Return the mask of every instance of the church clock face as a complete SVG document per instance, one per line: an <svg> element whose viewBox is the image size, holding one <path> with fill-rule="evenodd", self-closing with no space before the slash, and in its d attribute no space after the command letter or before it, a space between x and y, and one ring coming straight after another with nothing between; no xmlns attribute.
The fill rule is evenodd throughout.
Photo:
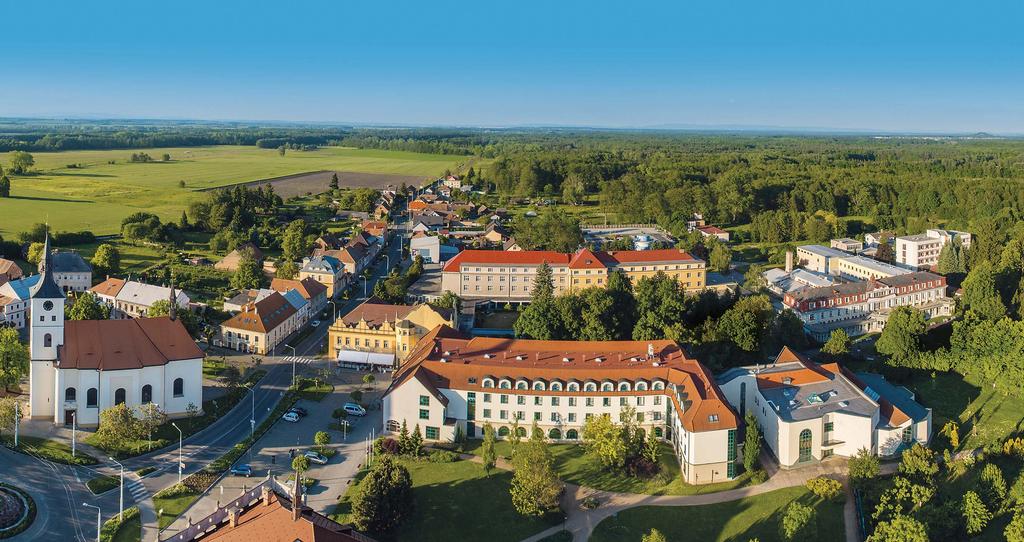
<svg viewBox="0 0 1024 542"><path fill-rule="evenodd" d="M54 306L52 301L45 301L43 304L43 309L46 311L50 311L54 308L52 307Z"/></svg>

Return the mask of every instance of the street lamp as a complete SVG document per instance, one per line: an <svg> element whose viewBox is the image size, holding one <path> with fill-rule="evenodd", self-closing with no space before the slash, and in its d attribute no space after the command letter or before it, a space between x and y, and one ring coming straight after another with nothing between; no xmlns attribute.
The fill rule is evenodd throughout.
<svg viewBox="0 0 1024 542"><path fill-rule="evenodd" d="M76 431L77 427L76 420L76 410L71 413L72 417L72 456L76 458Z"/></svg>
<svg viewBox="0 0 1024 542"><path fill-rule="evenodd" d="M102 525L101 520L101 507L82 502L83 506L97 509L97 539L96 537L97 542L100 542L101 528Z"/></svg>
<svg viewBox="0 0 1024 542"><path fill-rule="evenodd" d="M119 513L118 517L119 521L123 520L124 478L124 468L123 464L122 464L112 457L108 458L120 467L120 476L119 509Z"/></svg>
<svg viewBox="0 0 1024 542"><path fill-rule="evenodd" d="M292 362L292 385L294 388L296 381L296 369L297 353L295 347L290 345L285 345L286 348L291 348L293 353Z"/></svg>
<svg viewBox="0 0 1024 542"><path fill-rule="evenodd" d="M178 483L180 484L182 480L183 463L182 458L182 453L183 433L181 429L177 426L175 422L171 422L173 427L178 430L179 434L179 451L178 474Z"/></svg>
<svg viewBox="0 0 1024 542"><path fill-rule="evenodd" d="M366 298L367 296L367 286L368 280L366 276L362 274L361 278L363 279L364 285L364 296L362 297Z"/></svg>
<svg viewBox="0 0 1024 542"><path fill-rule="evenodd" d="M333 310L333 314L332 323L337 320L337 310L336 303L333 301L328 301L332 306Z"/></svg>
<svg viewBox="0 0 1024 542"><path fill-rule="evenodd" d="M386 270L390 270L390 262L389 255L387 254L382 255L385 257L386 261Z"/></svg>
<svg viewBox="0 0 1024 542"><path fill-rule="evenodd" d="M255 417L254 413L255 403L255 388L251 385L247 386L242 386L249 389L252 394L252 409L250 422L251 426L251 439L255 438L254 437Z"/></svg>
<svg viewBox="0 0 1024 542"><path fill-rule="evenodd" d="M148 433L148 450L152 452L152 423L151 419L146 422ZM155 403L152 403L152 406L148 407L152 410L154 408L159 409L159 405ZM150 417L153 415L152 411L148 413Z"/></svg>

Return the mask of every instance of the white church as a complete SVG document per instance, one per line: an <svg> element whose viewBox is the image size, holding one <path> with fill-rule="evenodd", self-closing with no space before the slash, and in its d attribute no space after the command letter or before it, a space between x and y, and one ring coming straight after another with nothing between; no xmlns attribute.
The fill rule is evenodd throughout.
<svg viewBox="0 0 1024 542"><path fill-rule="evenodd" d="M34 419L52 419L54 424L71 424L73 419L78 426L98 426L101 411L123 402L134 409L152 402L170 418L186 416L190 404L202 410L202 364L204 355L175 315L175 304L171 303L170 315L165 317L116 320L64 321L65 293L54 281L48 238L45 247L40 279L30 291L30 416Z"/></svg>

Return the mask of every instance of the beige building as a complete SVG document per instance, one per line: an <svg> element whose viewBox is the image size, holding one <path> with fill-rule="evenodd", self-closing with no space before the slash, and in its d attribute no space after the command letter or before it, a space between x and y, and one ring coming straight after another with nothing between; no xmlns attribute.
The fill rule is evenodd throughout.
<svg viewBox="0 0 1024 542"><path fill-rule="evenodd" d="M300 327L298 312L284 296L275 291L260 300L243 306L242 310L221 324L221 336L217 341L218 345L235 350L263 355L272 354L280 342Z"/></svg>
<svg viewBox="0 0 1024 542"><path fill-rule="evenodd" d="M698 292L706 287L706 263L679 249L632 251L594 251L582 249L574 254L546 251L504 251L470 250L463 251L446 263L442 273L442 291L450 291L465 299L480 299L509 302L528 302L531 297L533 283L538 270L545 263L551 268L555 294L592 287L606 287L609 274L620 269L635 283L642 278L651 277L661 272L678 280L681 286L688 292Z"/></svg>
<svg viewBox="0 0 1024 542"><path fill-rule="evenodd" d="M578 443L585 421L594 416L609 416L619 423L626 407L634 408L635 422L647 433L672 444L685 482L693 485L729 480L736 476L738 418L726 402L709 371L672 341L549 341L467 337L446 326L439 326L423 337L394 377L381 402L386 431L397 432L404 422L410 429L418 424L428 441L451 441L457 432L472 438L481 438L485 422L493 425L499 438L508 438L518 419L518 433L524 436L535 422L549 441Z"/></svg>
<svg viewBox="0 0 1024 542"><path fill-rule="evenodd" d="M454 327L456 316L450 311L423 304L411 306L386 304L376 298L371 298L334 322L329 329L330 354L333 359L344 360L348 352L369 352L392 355L392 361L400 363L407 357L419 340L432 329L442 324Z"/></svg>

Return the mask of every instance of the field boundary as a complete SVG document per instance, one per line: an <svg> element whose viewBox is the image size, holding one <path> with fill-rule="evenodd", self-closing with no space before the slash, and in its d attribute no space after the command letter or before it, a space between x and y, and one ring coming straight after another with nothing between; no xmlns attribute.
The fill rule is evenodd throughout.
<svg viewBox="0 0 1024 542"><path fill-rule="evenodd" d="M287 180L294 178L317 174L333 172L337 170L313 170L309 171L280 176L260 179L212 187L207 187L194 190L194 192L206 192L239 186L248 186Z"/></svg>

